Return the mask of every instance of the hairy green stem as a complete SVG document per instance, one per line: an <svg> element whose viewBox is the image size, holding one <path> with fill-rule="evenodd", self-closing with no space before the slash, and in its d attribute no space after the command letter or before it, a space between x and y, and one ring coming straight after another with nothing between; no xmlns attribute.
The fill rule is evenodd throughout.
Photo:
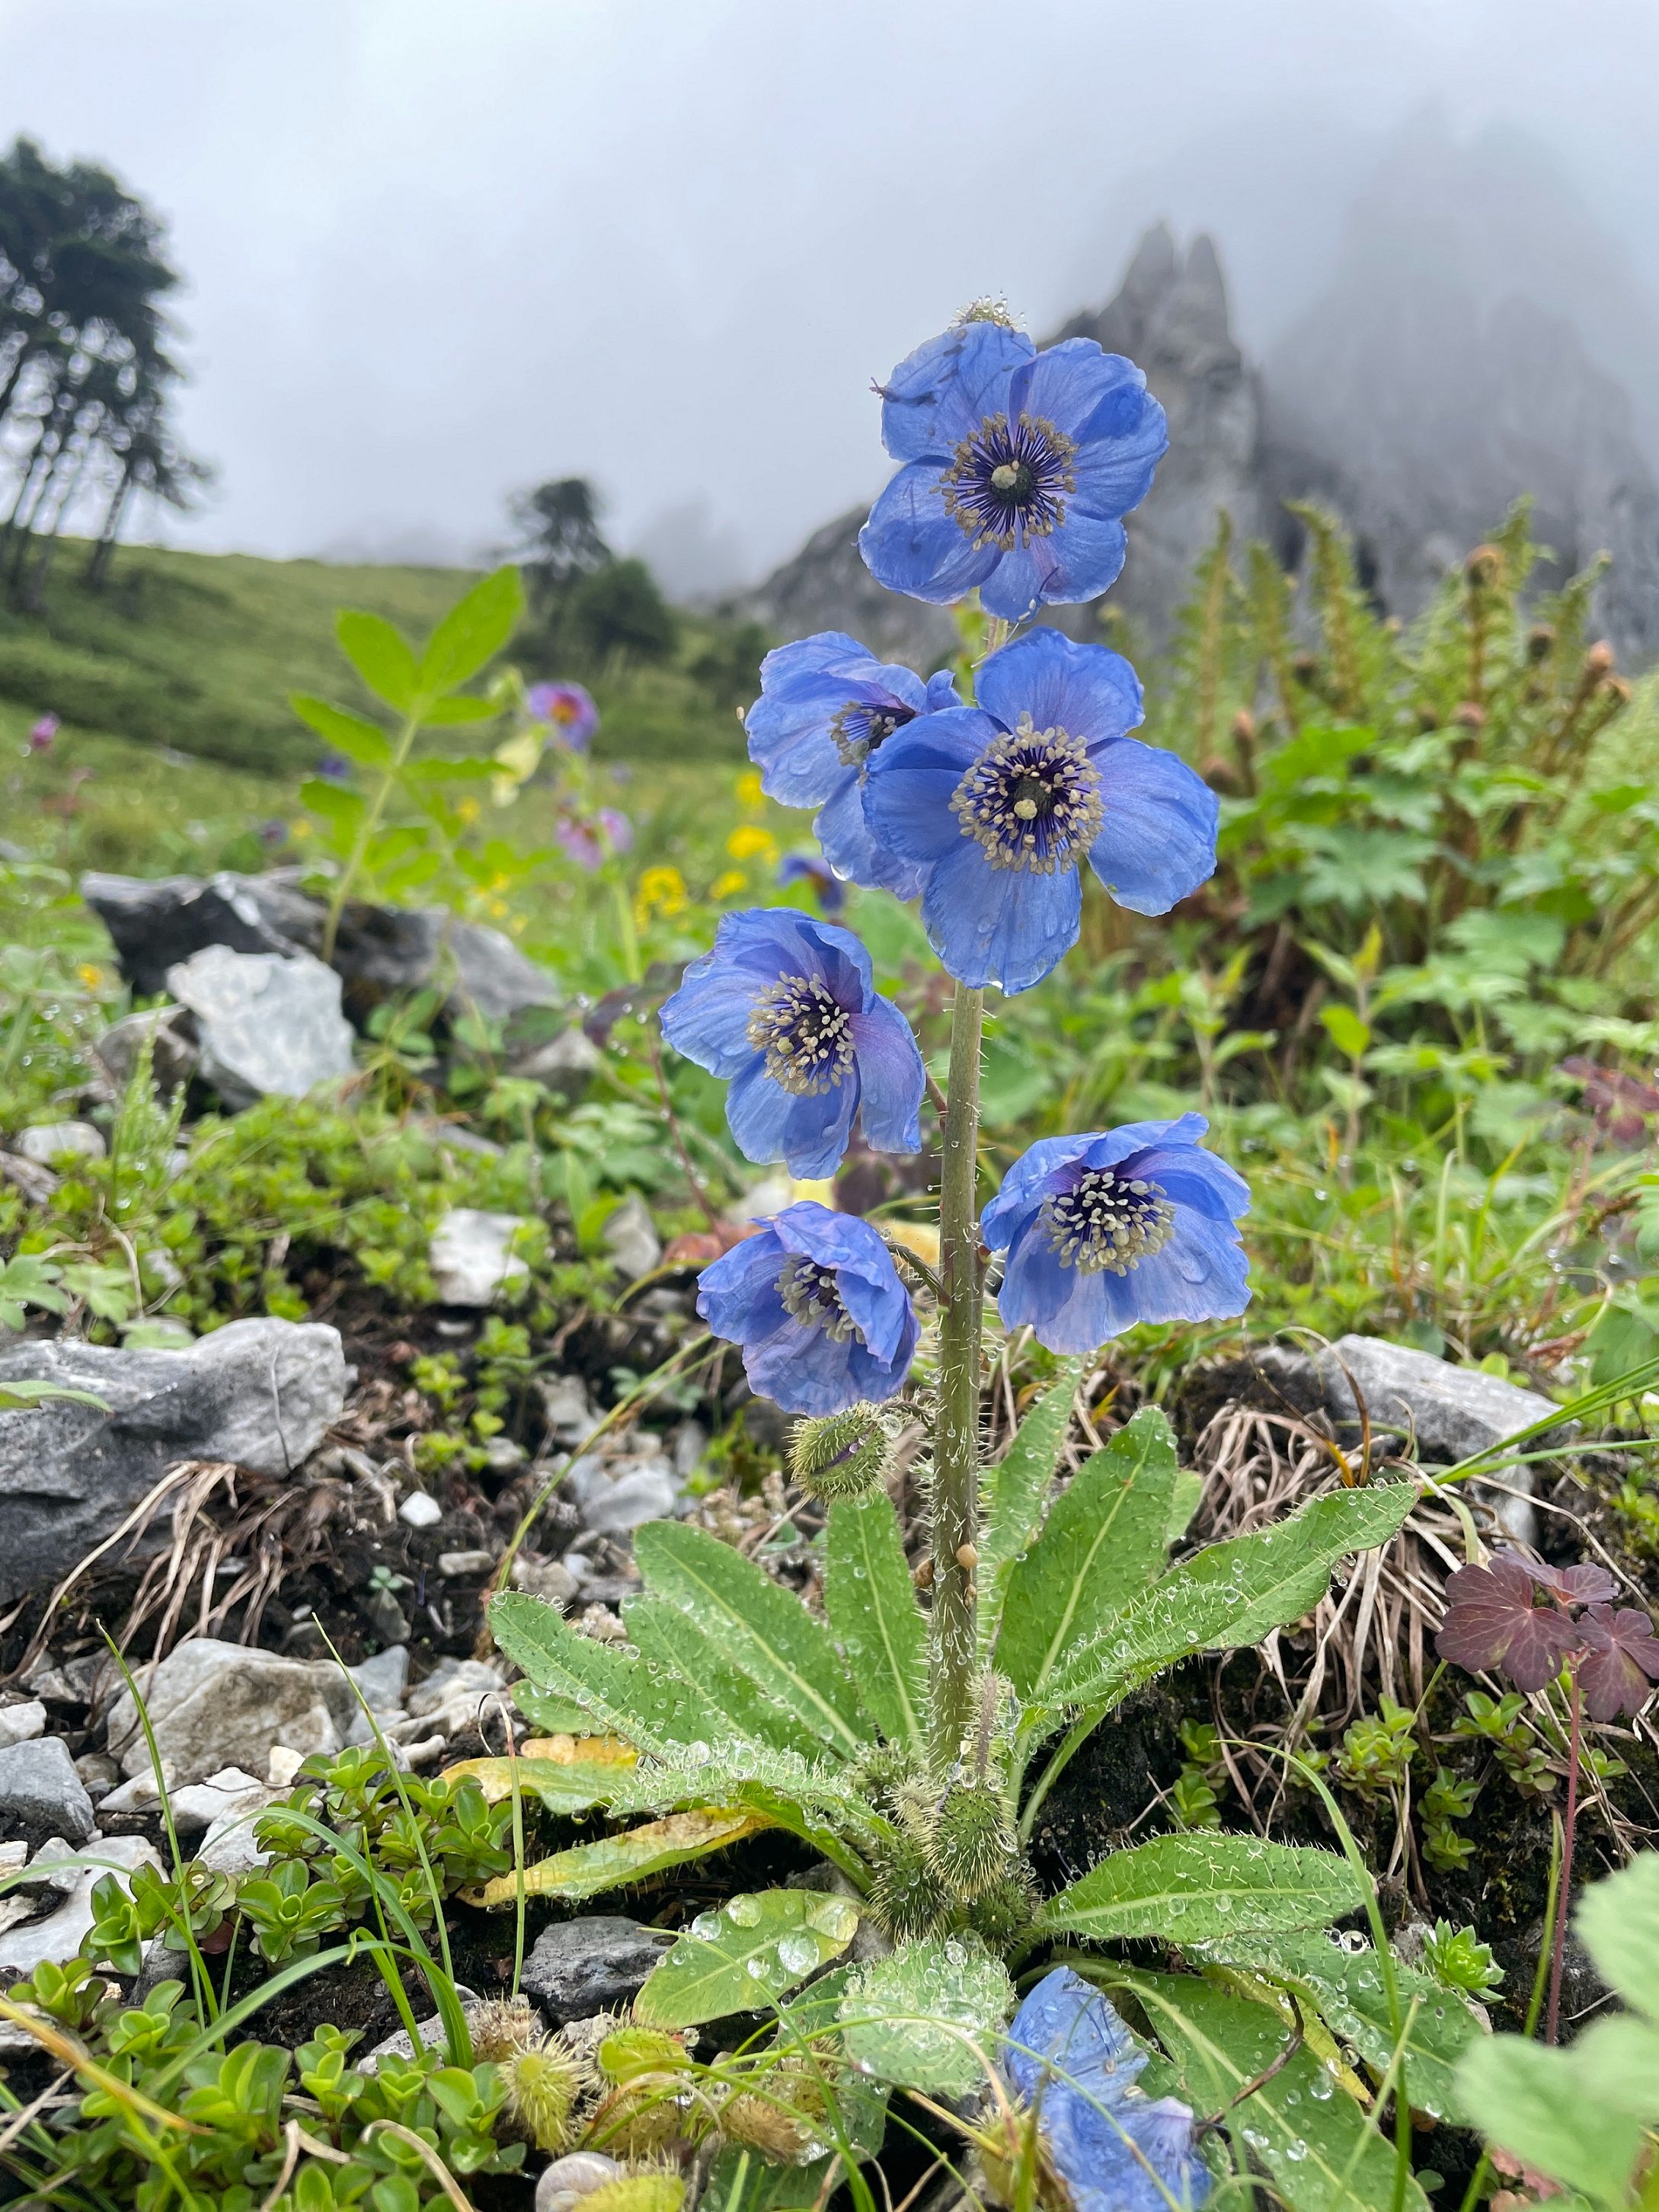
<svg viewBox="0 0 1659 2212"><path fill-rule="evenodd" d="M939 1403L932 1500L931 1718L934 1759L942 1771L954 1765L973 1715L976 1629L974 1583L980 1466L981 1269L976 1202L976 1175L983 993L958 986L954 1000L947 1108L944 1126L940 1205L940 1275L944 1294L941 1310Z"/></svg>

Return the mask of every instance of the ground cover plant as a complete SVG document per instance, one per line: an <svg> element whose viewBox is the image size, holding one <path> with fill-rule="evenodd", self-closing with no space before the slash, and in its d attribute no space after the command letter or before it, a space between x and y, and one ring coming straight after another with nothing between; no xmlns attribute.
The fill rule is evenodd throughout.
<svg viewBox="0 0 1659 2212"><path fill-rule="evenodd" d="M490 1540L439 1651L500 1649L524 1677L436 1778L408 1772L378 1719L246 1819L264 1861L227 1874L182 1845L163 1802L157 1868L102 1877L80 1955L11 1987L3 2015L35 2051L4 2082L3 2159L20 2191L85 2205L574 2204L614 2212L961 2199L1095 2211L1257 2197L1308 2211L1577 2193L1597 2205L1647 2202L1654 2177L1650 2057L1654 1500L1646 1455L1659 1328L1652 1241L1650 709L1589 636L1590 578L1534 602L1523 514L1472 556L1410 635L1374 618L1327 519L1311 513L1305 604L1261 555L1217 542L1171 662L1147 688L1120 652L1025 618L1109 584L1163 436L1138 372L1085 344L1036 351L997 314L974 313L900 367L884 407L897 477L865 538L884 581L965 607L952 670L887 668L841 635L785 642L758 672L746 773L715 765L649 801L593 758L594 698L506 665L520 601L511 570L477 586L421 647L362 611L339 627L360 690L307 670L295 706L319 755L259 849L315 884L331 917L360 892L501 927L557 976L591 1057L569 1088L514 1072L544 1040L420 993L377 1007L343 1087L231 1111L165 1081L149 1049L96 1097L108 1144L0 1189L0 1320L104 1344L183 1341L251 1313L337 1319L369 1370L344 1449L395 1443L406 1486ZM293 1543L212 1612L213 1632L314 1618L320 1649L416 1610L436 1564L401 1529L346 1559L362 1603L321 1604L338 1468L76 1604L143 1656L283 1510ZM0 1106L9 1133L60 1120L124 992L106 941L73 895L74 815L46 860L9 863ZM1361 1402L1350 1425L1251 1379L1248 1346L1293 1329L1382 1335L1547 1394L1529 1433L1437 1459ZM683 1514L635 1528L608 1599L573 1619L534 1590L571 1535L538 1392L577 1359L593 1393L584 1452L629 1431L702 1437ZM617 1893L673 1934L622 2014L549 2028L518 1993L528 1936ZM517 1273L481 1326L444 1336L431 1237L458 1206L514 1219ZM639 1200L655 1216L659 1257L627 1283L606 1236ZM1599 1996L1571 1948L1576 1877L1587 1956L1630 2009L1554 2051ZM1535 1463L1534 1545L1515 1552L1495 1515ZM7 1628L19 1663L62 1628L34 1606ZM368 2022L402 2021L415 2049L364 2064ZM63 775L51 737L23 769Z"/></svg>

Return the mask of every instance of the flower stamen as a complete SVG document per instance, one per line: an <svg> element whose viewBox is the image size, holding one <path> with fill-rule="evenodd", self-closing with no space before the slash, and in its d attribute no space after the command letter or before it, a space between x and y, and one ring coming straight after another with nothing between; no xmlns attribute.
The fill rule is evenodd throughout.
<svg viewBox="0 0 1659 2212"><path fill-rule="evenodd" d="M839 710L830 724L830 734L842 764L862 769L888 737L915 718L915 710L900 705L881 706L864 702L854 702Z"/></svg>
<svg viewBox="0 0 1659 2212"><path fill-rule="evenodd" d="M866 1340L842 1301L836 1271L808 1258L791 1255L776 1279L775 1287L787 1313L808 1329L820 1330L832 1341Z"/></svg>
<svg viewBox="0 0 1659 2212"><path fill-rule="evenodd" d="M939 483L945 507L975 546L994 545L1005 552L1051 533L1066 520L1066 498L1076 491L1074 464L1079 447L1049 420L1021 414L1011 428L1006 414L984 416L976 430L959 442Z"/></svg>
<svg viewBox="0 0 1659 2212"><path fill-rule="evenodd" d="M1124 1176L1111 1168L1085 1170L1072 1189L1053 1194L1044 1200L1038 1219L1062 1264L1085 1273L1107 1272L1124 1277L1142 1261L1162 1250L1174 1232L1175 1208L1156 1183L1143 1178Z"/></svg>
<svg viewBox="0 0 1659 2212"><path fill-rule="evenodd" d="M765 1055L763 1073L795 1097L818 1096L836 1088L854 1068L854 1049L850 1015L821 980L799 975L784 976L759 996L749 1018L746 1032L749 1042Z"/></svg>
<svg viewBox="0 0 1659 2212"><path fill-rule="evenodd" d="M1048 874L1075 863L1075 855L1094 842L1104 819L1100 780L1082 741L1057 728L1037 732L1026 714L1014 732L1000 736L963 775L949 804L963 830L981 846L992 867Z"/></svg>

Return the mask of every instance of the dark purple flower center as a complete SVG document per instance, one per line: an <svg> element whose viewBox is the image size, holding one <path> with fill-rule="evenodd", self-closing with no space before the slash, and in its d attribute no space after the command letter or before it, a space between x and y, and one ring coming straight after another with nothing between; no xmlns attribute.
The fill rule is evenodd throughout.
<svg viewBox="0 0 1659 2212"><path fill-rule="evenodd" d="M776 1279L775 1287L787 1313L809 1330L820 1330L832 1341L866 1340L842 1301L836 1271L808 1258L791 1255Z"/></svg>
<svg viewBox="0 0 1659 2212"><path fill-rule="evenodd" d="M880 704L854 701L840 710L830 725L830 736L842 764L862 769L887 738L915 717L915 710L899 703Z"/></svg>
<svg viewBox="0 0 1659 2212"><path fill-rule="evenodd" d="M1085 1273L1109 1272L1123 1277L1141 1261L1162 1250L1174 1232L1175 1209L1157 1183L1109 1168L1086 1169L1073 1188L1050 1194L1039 1212L1043 1230L1062 1263Z"/></svg>
<svg viewBox="0 0 1659 2212"><path fill-rule="evenodd" d="M1018 729L996 739L962 777L950 803L963 830L981 845L992 866L1047 874L1075 863L1075 856L1095 841L1104 818L1099 778L1083 743L1063 730L1035 731L1029 716L1023 716Z"/></svg>
<svg viewBox="0 0 1659 2212"><path fill-rule="evenodd" d="M1011 427L1006 415L987 416L957 447L940 483L945 508L975 545L994 544L1005 551L1050 533L1065 520L1066 495L1076 491L1073 464L1079 447L1049 421L1021 414Z"/></svg>
<svg viewBox="0 0 1659 2212"><path fill-rule="evenodd" d="M750 1016L746 1033L750 1042L765 1055L764 1073L793 1096L819 1096L840 1085L853 1067L854 1053L850 1015L820 979L798 975L783 976L759 996Z"/></svg>

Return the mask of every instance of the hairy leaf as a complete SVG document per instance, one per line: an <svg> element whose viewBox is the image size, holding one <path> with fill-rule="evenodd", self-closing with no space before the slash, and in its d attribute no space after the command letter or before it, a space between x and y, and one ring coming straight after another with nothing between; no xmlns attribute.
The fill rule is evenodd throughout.
<svg viewBox="0 0 1659 2212"><path fill-rule="evenodd" d="M461 1761L442 1771L446 1782L474 1779L489 1803L503 1802L512 1797L515 1778L521 1794L560 1812L578 1812L609 1802L620 1774L633 1770L637 1756L632 1747L614 1737L557 1736L529 1740L519 1747L516 1756L487 1756Z"/></svg>
<svg viewBox="0 0 1659 2212"><path fill-rule="evenodd" d="M825 1744L845 1754L860 1750L866 1741L854 1688L842 1668L830 1635L793 1594L781 1588L762 1569L707 1532L680 1522L655 1522L644 1524L635 1534L635 1557L648 1590L668 1600L705 1630L736 1667L779 1703L785 1705Z"/></svg>
<svg viewBox="0 0 1659 2212"><path fill-rule="evenodd" d="M886 1494L878 1492L860 1500L838 1500L830 1509L828 1523L825 1608L832 1629L844 1648L861 1703L889 1741L921 1747L926 1742L927 1624L915 1595L895 1510Z"/></svg>
<svg viewBox="0 0 1659 2212"><path fill-rule="evenodd" d="M379 770L391 765L393 755L391 739L377 725L312 695L290 694L289 703L296 714L337 751L360 767Z"/></svg>
<svg viewBox="0 0 1659 2212"><path fill-rule="evenodd" d="M1064 1361L1043 1395L1026 1413L1006 1455L985 1474L981 1513L978 1621L981 1655L988 1654L997 1640L1011 1571L1040 1525L1049 1486L1056 1468L1085 1362L1075 1358Z"/></svg>
<svg viewBox="0 0 1659 2212"><path fill-rule="evenodd" d="M406 714L415 706L421 686L419 672L413 653L398 631L382 617L362 611L346 609L336 615L336 635L342 649L369 690L399 714Z"/></svg>
<svg viewBox="0 0 1659 2212"><path fill-rule="evenodd" d="M623 1738L641 1749L672 1758L674 1747L701 1741L712 1742L732 1732L715 1711L676 1676L641 1659L629 1657L580 1634L550 1605L526 1593L507 1591L499 1594L489 1607L490 1631L501 1650L541 1688L575 1705L605 1733Z"/></svg>
<svg viewBox="0 0 1659 2212"><path fill-rule="evenodd" d="M1177 1468L1175 1440L1162 1412L1149 1407L1142 1410L1085 1465L1053 1505L1039 1539L1012 1568L1001 1630L995 1646L995 1664L1022 1694L1038 1698L1068 1650L1102 1626L1154 1579L1165 1563L1164 1537L1172 1510Z"/></svg>
<svg viewBox="0 0 1659 2212"><path fill-rule="evenodd" d="M1004 1965L977 1942L953 1936L915 1942L858 1970L851 1978L841 2008L843 2042L849 2057L881 2081L934 2094L962 2095L985 2082L997 2052L999 2032L1013 2008L1013 1990Z"/></svg>
<svg viewBox="0 0 1659 2212"><path fill-rule="evenodd" d="M507 564L483 578L444 617L430 638L420 664L419 678L422 689L433 694L449 692L471 677L508 642L523 610L523 594L518 568Z"/></svg>
<svg viewBox="0 0 1659 2212"><path fill-rule="evenodd" d="M1176 1944L1209 1942L1231 1934L1322 1928L1364 1905L1366 1887L1343 1856L1322 1849L1273 1844L1254 1837L1173 1834L1110 1855L1046 1905L1042 1918L1044 1929L1100 1942L1152 1936Z"/></svg>
<svg viewBox="0 0 1659 2212"><path fill-rule="evenodd" d="M1365 2116L1305 2045L1240 2101L1241 2092L1281 2058L1293 2032L1277 2010L1194 1978L1134 1974L1122 1978L1141 1999L1152 2024L1177 2065L1186 2100L1204 2112L1226 2110L1228 2131L1243 2157L1261 2161L1289 2212L1375 2212L1391 2200L1395 2164L1393 2146L1367 2128ZM1408 2181L1405 2203L1410 2212L1426 2212L1427 2199L1414 2179Z"/></svg>
<svg viewBox="0 0 1659 2212"><path fill-rule="evenodd" d="M788 1709L775 1701L728 1660L721 1646L700 1623L663 1596L644 1594L624 1601L623 1614L629 1634L644 1661L684 1680L718 1717L721 1741L734 1734L810 1757L822 1750L819 1740Z"/></svg>
<svg viewBox="0 0 1659 2212"><path fill-rule="evenodd" d="M647 2024L672 2030L769 2006L847 1948L858 1928L859 1909L848 1899L829 1893L785 1889L732 1897L716 1912L700 1913L654 1968L635 1999L634 2016Z"/></svg>
<svg viewBox="0 0 1659 2212"><path fill-rule="evenodd" d="M773 1824L765 1815L750 1808L698 1808L678 1813L611 1838L571 1848L525 1867L522 1885L526 1894L577 1899L631 1883L726 1847ZM514 1905L518 1894L517 1876L510 1872L483 1884L475 1900L489 1909Z"/></svg>

